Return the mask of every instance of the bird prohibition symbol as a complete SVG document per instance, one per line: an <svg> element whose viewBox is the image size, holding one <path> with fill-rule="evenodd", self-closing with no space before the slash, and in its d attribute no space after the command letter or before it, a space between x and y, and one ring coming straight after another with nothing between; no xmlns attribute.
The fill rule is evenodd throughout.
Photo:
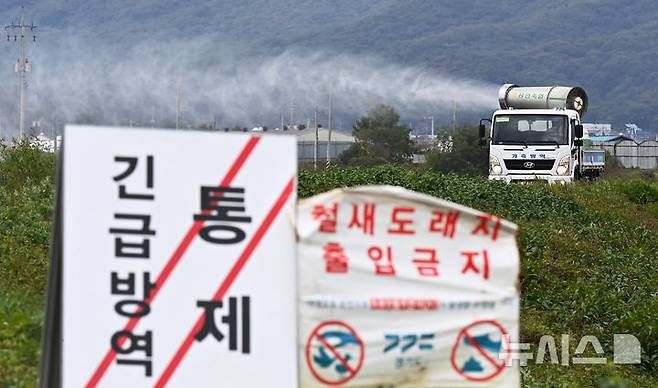
<svg viewBox="0 0 658 388"><path fill-rule="evenodd" d="M310 371L317 380L328 385L338 385L343 384L352 379L357 375L362 366L365 353L364 343L355 330L345 323L338 321L326 321L317 326L312 332L308 339L306 346L306 361Z"/></svg>

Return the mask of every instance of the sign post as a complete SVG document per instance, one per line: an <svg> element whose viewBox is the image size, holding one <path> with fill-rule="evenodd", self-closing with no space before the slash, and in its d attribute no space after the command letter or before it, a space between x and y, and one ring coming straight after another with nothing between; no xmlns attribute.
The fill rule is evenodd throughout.
<svg viewBox="0 0 658 388"><path fill-rule="evenodd" d="M61 329L61 380L44 383L65 386L193 386L197 387L224 386L259 387L275 383L279 386L297 386L295 253L294 226L296 147L294 137L89 127L66 126L62 181L61 238ZM50 371L42 379L58 375Z"/></svg>
<svg viewBox="0 0 658 388"><path fill-rule="evenodd" d="M516 286L519 270L519 254L515 239L516 225L491 215L449 202L396 187L372 186L331 191L300 202L298 209L298 256L300 275L300 329L301 387L351 386L442 387L504 387L519 386L518 366L510 366L510 342L518 340L519 320L519 291Z"/></svg>
<svg viewBox="0 0 658 388"><path fill-rule="evenodd" d="M62 239L61 237L62 215L61 207L62 193L61 177L63 165L61 157L58 161L56 184L55 209L51 237L46 296L46 308L41 343L41 355L39 367L39 379L38 384L40 388L59 388L61 384L61 270Z"/></svg>

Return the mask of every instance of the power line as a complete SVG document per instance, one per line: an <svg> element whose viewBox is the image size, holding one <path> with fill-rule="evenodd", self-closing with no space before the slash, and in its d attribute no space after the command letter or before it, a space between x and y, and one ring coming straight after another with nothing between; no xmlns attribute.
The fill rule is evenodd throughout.
<svg viewBox="0 0 658 388"><path fill-rule="evenodd" d="M26 41L31 36L33 42L36 42L36 33L37 27L33 22L27 23L24 19L22 13L19 22L13 21L10 25L4 26L7 33L7 41L10 42L13 35L13 42L19 42L19 57L14 67L15 72L19 75L20 83L19 102L20 106L19 121L19 140L23 139L25 128L26 113L27 105L27 89L28 85L27 78L27 73L31 72L32 66L27 56Z"/></svg>

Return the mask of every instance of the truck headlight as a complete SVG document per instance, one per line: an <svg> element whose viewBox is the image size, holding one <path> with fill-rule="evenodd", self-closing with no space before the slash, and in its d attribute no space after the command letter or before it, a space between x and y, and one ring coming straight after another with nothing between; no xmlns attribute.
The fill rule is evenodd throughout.
<svg viewBox="0 0 658 388"><path fill-rule="evenodd" d="M490 170L491 174L496 175L500 175L502 172L502 167L497 157L492 155L491 157L490 155Z"/></svg>
<svg viewBox="0 0 658 388"><path fill-rule="evenodd" d="M558 166L556 170L557 175L565 175L569 172L570 168L570 164L571 156L565 156L559 161Z"/></svg>

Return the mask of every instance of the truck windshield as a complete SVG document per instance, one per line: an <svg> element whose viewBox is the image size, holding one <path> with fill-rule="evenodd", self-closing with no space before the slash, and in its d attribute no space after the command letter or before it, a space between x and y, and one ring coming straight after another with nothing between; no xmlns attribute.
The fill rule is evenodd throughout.
<svg viewBox="0 0 658 388"><path fill-rule="evenodd" d="M521 144L525 145L534 144L553 144L558 145L569 144L568 133L568 124L567 117L562 115L531 115L516 114L512 115L498 115L494 117L492 144Z"/></svg>

